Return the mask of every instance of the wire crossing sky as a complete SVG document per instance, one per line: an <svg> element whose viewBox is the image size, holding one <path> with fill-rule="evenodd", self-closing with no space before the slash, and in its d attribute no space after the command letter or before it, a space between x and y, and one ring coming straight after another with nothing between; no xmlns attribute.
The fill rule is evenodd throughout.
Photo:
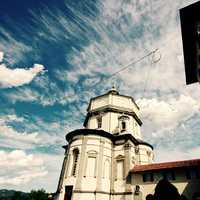
<svg viewBox="0 0 200 200"><path fill-rule="evenodd" d="M199 109L200 89L198 84L187 86L185 84L184 65L179 15L178 9L195 2L194 0L116 0L78 0L74 1L60 0L8 0L2 2L0 6L0 144L0 188L14 189L28 191L32 189L44 188L49 191L56 191L64 150L60 147L65 144L65 135L70 131L82 127L88 104L90 98L104 93L116 83L120 93L133 96L140 108L143 123L142 130L143 138L154 146L156 155L155 161L165 161L198 158L200 139L198 135L200 123ZM160 50L154 54L153 63L151 56L144 57L156 49Z"/></svg>

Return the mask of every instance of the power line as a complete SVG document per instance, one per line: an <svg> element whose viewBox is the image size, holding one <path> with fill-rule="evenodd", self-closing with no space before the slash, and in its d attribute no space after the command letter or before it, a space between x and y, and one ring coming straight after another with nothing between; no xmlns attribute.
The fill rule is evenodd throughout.
<svg viewBox="0 0 200 200"><path fill-rule="evenodd" d="M105 77L101 80L95 84L91 86L91 89L94 89L94 87L103 82L112 78L123 71L124 71L130 67L132 67L136 64L140 62L146 58L152 55L153 56L152 59L151 63L155 63L159 61L160 59L162 57L158 57L160 58L156 60L154 58L155 53L159 50L157 49L154 50L146 54L138 59L131 62L123 67L117 71L113 73L107 77ZM76 96L76 94L71 95L65 97L67 98L71 98Z"/></svg>
<svg viewBox="0 0 200 200"><path fill-rule="evenodd" d="M139 62L145 59L145 58L150 56L151 55L155 54L156 51L158 51L158 49L156 49L143 56L137 60L133 61L127 65L123 67L119 70L115 72L109 76L104 79L108 79L107 80L113 77L114 76L115 76L119 73L134 65ZM158 62L157 60L156 62Z"/></svg>

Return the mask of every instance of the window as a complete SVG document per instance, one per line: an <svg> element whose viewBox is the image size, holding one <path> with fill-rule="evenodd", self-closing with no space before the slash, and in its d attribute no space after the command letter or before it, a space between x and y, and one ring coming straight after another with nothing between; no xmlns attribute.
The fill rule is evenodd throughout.
<svg viewBox="0 0 200 200"><path fill-rule="evenodd" d="M97 119L97 128L101 128L102 126L102 116L98 116Z"/></svg>
<svg viewBox="0 0 200 200"><path fill-rule="evenodd" d="M72 172L72 176L75 176L76 174L78 160L79 154L79 150L78 149L74 149L73 152L73 163Z"/></svg>
<svg viewBox="0 0 200 200"><path fill-rule="evenodd" d="M126 122L124 121L122 121L122 131L125 131L126 129Z"/></svg>
<svg viewBox="0 0 200 200"><path fill-rule="evenodd" d="M87 173L86 171L87 177L95 177L95 169L96 157L92 157L90 156L88 157L87 168Z"/></svg>
<svg viewBox="0 0 200 200"><path fill-rule="evenodd" d="M134 193L135 195L139 195L140 193L140 187L141 186L137 185L135 187L135 192Z"/></svg>
<svg viewBox="0 0 200 200"><path fill-rule="evenodd" d="M174 171L167 171L162 173L163 179L168 180L175 180L175 176Z"/></svg>
<svg viewBox="0 0 200 200"><path fill-rule="evenodd" d="M120 155L119 154L116 158L116 177L115 175L116 179L116 180L120 180L124 179L125 175L124 168L124 156Z"/></svg>
<svg viewBox="0 0 200 200"><path fill-rule="evenodd" d="M186 178L190 180L191 179L199 179L200 177L200 175L198 169L190 168L191 169L186 169L185 174L186 172Z"/></svg>
<svg viewBox="0 0 200 200"><path fill-rule="evenodd" d="M153 182L154 180L153 173L144 173L143 176L143 182Z"/></svg>
<svg viewBox="0 0 200 200"><path fill-rule="evenodd" d="M86 176L89 177L96 177L96 164L97 152L95 151L89 151L87 157L87 163Z"/></svg>
<svg viewBox="0 0 200 200"><path fill-rule="evenodd" d="M119 180L124 178L124 160L117 160L117 179Z"/></svg>
<svg viewBox="0 0 200 200"><path fill-rule="evenodd" d="M119 123L119 127L121 132L127 130L128 126L129 126L129 122L130 118L129 117L125 115L122 115L118 117Z"/></svg>

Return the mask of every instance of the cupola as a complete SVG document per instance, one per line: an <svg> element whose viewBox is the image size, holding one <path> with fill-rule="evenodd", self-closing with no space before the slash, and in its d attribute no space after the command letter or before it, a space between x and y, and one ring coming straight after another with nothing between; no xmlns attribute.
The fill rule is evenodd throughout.
<svg viewBox="0 0 200 200"><path fill-rule="evenodd" d="M87 109L87 115L84 124L85 127L89 129L101 129L108 132L112 134L123 134L127 133L131 134L136 138L141 138L140 129L141 124L142 126L142 121L140 120L139 113L139 108L134 99L130 96L123 95L119 93L115 87L111 87L113 88L106 93L102 95L92 98L91 99L89 105Z"/></svg>

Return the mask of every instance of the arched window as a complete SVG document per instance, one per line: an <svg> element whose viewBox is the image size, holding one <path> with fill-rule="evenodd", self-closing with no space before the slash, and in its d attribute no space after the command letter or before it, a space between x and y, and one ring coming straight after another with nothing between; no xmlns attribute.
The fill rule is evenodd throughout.
<svg viewBox="0 0 200 200"><path fill-rule="evenodd" d="M121 131L122 132L127 130L128 125L129 121L128 123L129 119L129 117L125 115L122 115L118 118L119 122L119 127Z"/></svg>
<svg viewBox="0 0 200 200"><path fill-rule="evenodd" d="M124 121L122 121L122 131L125 131L126 129L126 122Z"/></svg>
<svg viewBox="0 0 200 200"><path fill-rule="evenodd" d="M77 165L79 156L79 150L78 149L74 149L73 152L73 159L72 172L72 176L76 176Z"/></svg>
<svg viewBox="0 0 200 200"><path fill-rule="evenodd" d="M97 128L101 128L102 126L102 116L99 116L95 119L97 119Z"/></svg>

